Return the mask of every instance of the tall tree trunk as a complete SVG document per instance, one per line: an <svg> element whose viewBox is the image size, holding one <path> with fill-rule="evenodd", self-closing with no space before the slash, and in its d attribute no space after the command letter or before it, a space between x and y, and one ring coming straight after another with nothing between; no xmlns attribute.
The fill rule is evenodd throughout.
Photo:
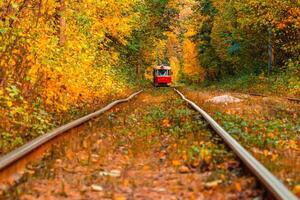
<svg viewBox="0 0 300 200"><path fill-rule="evenodd" d="M0 68L0 87L3 87L4 86L5 78L5 73L4 69Z"/></svg>
<svg viewBox="0 0 300 200"><path fill-rule="evenodd" d="M66 41L66 37L65 33L66 25L65 16L64 16L66 8L65 1L66 0L59 0L60 5L59 8L59 24L58 33L59 39L59 43L62 47L64 45Z"/></svg>
<svg viewBox="0 0 300 200"><path fill-rule="evenodd" d="M140 78L140 65L138 62L136 65L136 76L139 81Z"/></svg>
<svg viewBox="0 0 300 200"><path fill-rule="evenodd" d="M268 31L269 36L268 34L268 44L269 42L268 47L268 73L271 74L269 73L273 70L274 66L275 58L274 54L274 50L272 38L272 32L270 28Z"/></svg>
<svg viewBox="0 0 300 200"><path fill-rule="evenodd" d="M39 20L41 16L41 10L43 5L42 4L42 0L39 1L38 10L36 22L36 27L38 27Z"/></svg>

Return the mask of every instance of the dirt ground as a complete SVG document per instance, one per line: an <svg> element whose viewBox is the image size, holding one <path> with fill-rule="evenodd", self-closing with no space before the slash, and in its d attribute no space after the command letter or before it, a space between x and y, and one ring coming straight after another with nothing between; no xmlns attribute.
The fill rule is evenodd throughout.
<svg viewBox="0 0 300 200"><path fill-rule="evenodd" d="M106 113L100 117L75 129L69 139L55 145L40 162L28 165L24 176L10 189L2 192L0 199L20 199L24 200L37 199L114 199L118 200L129 199L215 199L267 199L266 194L255 178L242 166L240 162L208 126L197 113L187 107L170 88L158 88L148 90L129 103L123 104Z"/></svg>

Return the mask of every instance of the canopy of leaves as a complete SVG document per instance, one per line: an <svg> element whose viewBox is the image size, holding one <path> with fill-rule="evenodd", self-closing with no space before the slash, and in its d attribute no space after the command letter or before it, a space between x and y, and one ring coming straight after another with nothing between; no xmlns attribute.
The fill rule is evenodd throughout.
<svg viewBox="0 0 300 200"><path fill-rule="evenodd" d="M0 135L0 153L20 144L28 139L43 133L50 128L54 126L53 121L59 124L59 119L63 119L62 114L87 107L94 107L107 99L111 99L116 94L121 95L135 79L134 71L136 66L143 67L146 61L147 49L151 49L155 40L161 36L161 32L167 28L171 13L166 11L167 1L149 0L144 1L134 0L121 1L117 0L84 0L80 1L64 0L1 0L0 5L0 112L1 120Z"/></svg>

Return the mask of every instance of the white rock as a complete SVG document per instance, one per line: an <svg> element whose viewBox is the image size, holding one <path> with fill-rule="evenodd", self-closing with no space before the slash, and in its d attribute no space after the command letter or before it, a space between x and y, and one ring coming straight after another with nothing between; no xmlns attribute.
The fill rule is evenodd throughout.
<svg viewBox="0 0 300 200"><path fill-rule="evenodd" d="M241 102L241 99L237 98L227 95L223 95L221 96L217 96L213 98L206 101L206 102L219 103L236 103Z"/></svg>

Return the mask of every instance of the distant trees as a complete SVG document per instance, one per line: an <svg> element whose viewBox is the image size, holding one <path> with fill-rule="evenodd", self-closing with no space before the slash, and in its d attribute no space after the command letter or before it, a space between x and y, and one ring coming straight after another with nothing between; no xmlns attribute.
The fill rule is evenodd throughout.
<svg viewBox="0 0 300 200"><path fill-rule="evenodd" d="M165 58L159 58L158 53L159 50L158 45L158 41L165 37L163 33L168 30L171 22L176 12L168 7L167 6L168 0L146 0L138 4L137 8L140 12L142 17L139 22L139 28L133 31L132 37L129 41L129 43L125 46L124 51L125 58L124 61L128 66L130 65L135 66L135 74L138 79L143 79L145 71L147 67L151 66L155 62L159 62L156 60L162 60Z"/></svg>
<svg viewBox="0 0 300 200"><path fill-rule="evenodd" d="M227 75L232 75L243 72L255 72L280 70L286 68L286 63L291 61L295 63L299 60L300 50L299 42L300 40L300 22L299 24L300 10L296 1L290 0L277 0L273 1L253 0L198 0L198 5L194 11L200 13L202 17L199 23L198 33L196 38L199 45L199 57L202 67L207 68L207 78L211 80L218 79Z"/></svg>

